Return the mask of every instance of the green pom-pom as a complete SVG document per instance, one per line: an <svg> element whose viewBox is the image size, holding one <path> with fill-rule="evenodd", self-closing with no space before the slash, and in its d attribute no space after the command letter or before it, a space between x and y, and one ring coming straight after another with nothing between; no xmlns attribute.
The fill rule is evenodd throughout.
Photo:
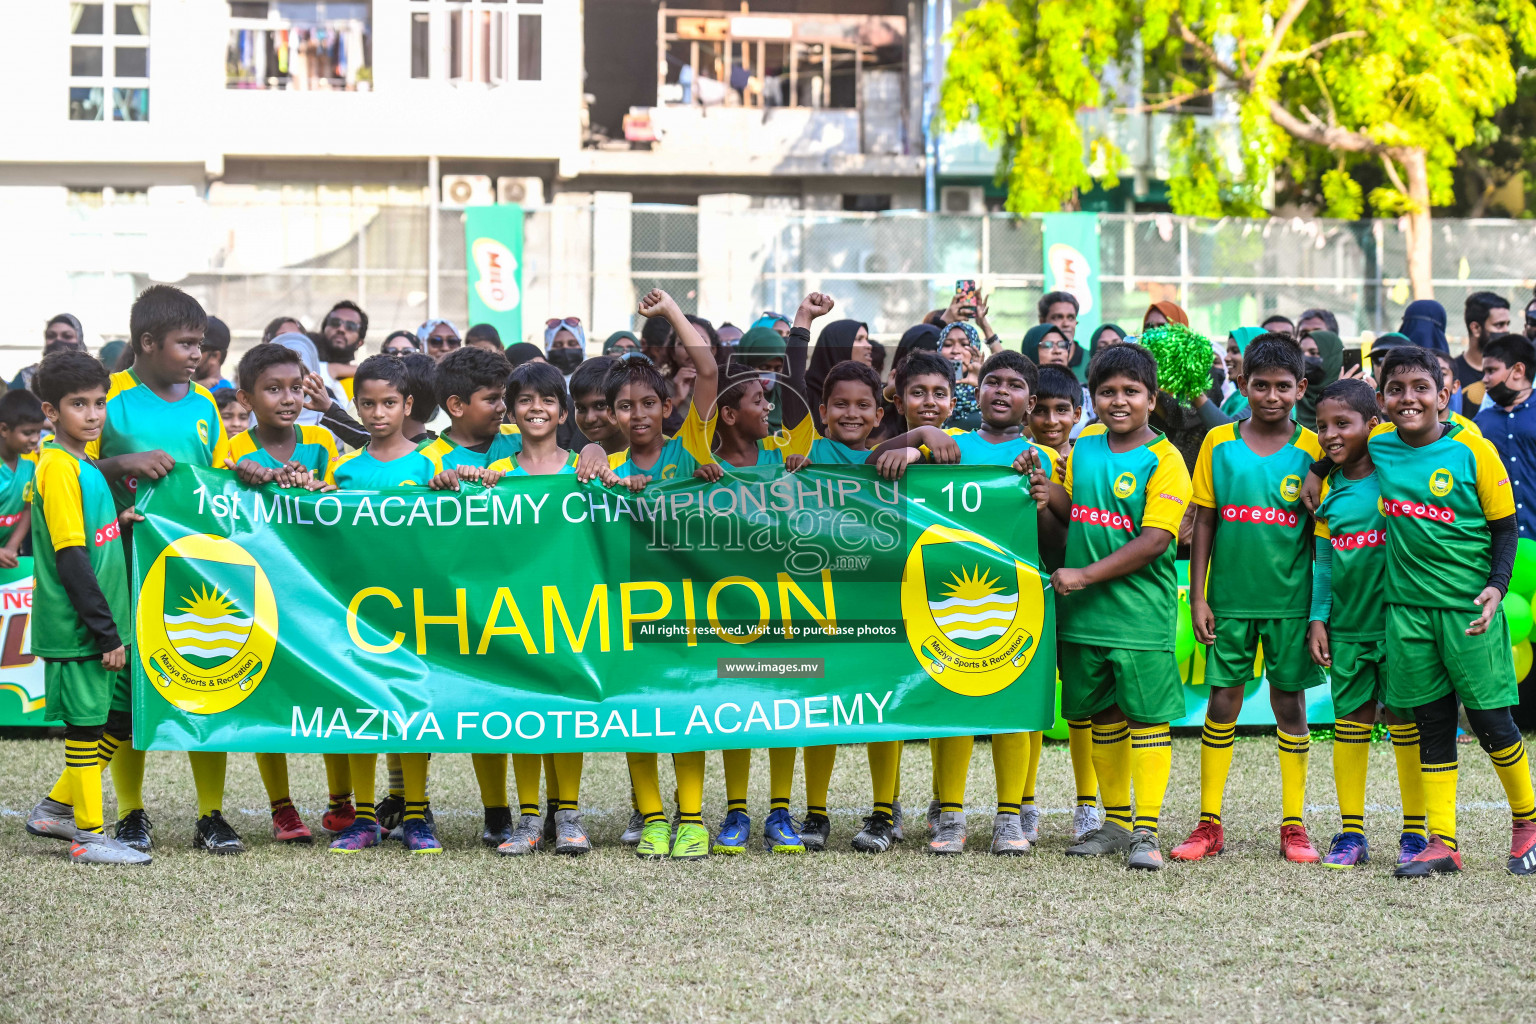
<svg viewBox="0 0 1536 1024"><path fill-rule="evenodd" d="M1153 354L1158 366L1159 389L1182 399L1190 399L1211 387L1211 372L1214 358L1212 344L1208 339L1182 324L1170 323L1147 330L1138 341Z"/></svg>

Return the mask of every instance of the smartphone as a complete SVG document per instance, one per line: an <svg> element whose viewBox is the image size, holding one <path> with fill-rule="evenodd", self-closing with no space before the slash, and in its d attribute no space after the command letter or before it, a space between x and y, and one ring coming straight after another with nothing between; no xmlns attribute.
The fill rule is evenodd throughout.
<svg viewBox="0 0 1536 1024"><path fill-rule="evenodd" d="M955 296L959 301L958 312L962 315L973 317L977 314L977 304L979 300L979 291L976 280L971 279L961 279L956 281Z"/></svg>
<svg viewBox="0 0 1536 1024"><path fill-rule="evenodd" d="M1342 358L1341 373L1347 373L1362 366L1362 350L1358 347L1344 349Z"/></svg>

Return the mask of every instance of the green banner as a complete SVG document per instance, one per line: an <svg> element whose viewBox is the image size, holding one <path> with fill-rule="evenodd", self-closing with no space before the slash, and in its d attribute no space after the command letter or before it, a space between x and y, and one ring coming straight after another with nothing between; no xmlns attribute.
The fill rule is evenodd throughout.
<svg viewBox="0 0 1536 1024"><path fill-rule="evenodd" d="M1066 291L1079 301L1077 341L1086 347L1088 331L1101 320L1099 237L1100 227L1097 213L1073 213L1042 214L1045 287L1047 291Z"/></svg>
<svg viewBox="0 0 1536 1024"><path fill-rule="evenodd" d="M1003 468L914 467L899 486L863 467L735 470L716 485L690 480L653 484L638 494L564 477L507 477L494 488L317 493L248 489L227 472L181 465L140 493L135 530L134 739L140 749L300 752L435 751L660 751L812 745L1050 728L1055 688L1054 602L1037 560L1036 515L1022 478Z"/></svg>
<svg viewBox="0 0 1536 1024"><path fill-rule="evenodd" d="M523 341L522 325L524 210L519 204L499 204L469 207L464 212L469 317L471 324L489 323L496 327L506 345Z"/></svg>
<svg viewBox="0 0 1536 1024"><path fill-rule="evenodd" d="M0 727L43 726L45 701L43 663L30 653L30 628L33 587L33 559L24 556L14 569L0 569Z"/></svg>

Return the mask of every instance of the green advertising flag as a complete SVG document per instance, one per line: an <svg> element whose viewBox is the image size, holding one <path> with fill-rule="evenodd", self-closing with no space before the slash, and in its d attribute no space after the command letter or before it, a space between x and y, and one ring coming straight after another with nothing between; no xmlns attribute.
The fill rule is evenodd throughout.
<svg viewBox="0 0 1536 1024"><path fill-rule="evenodd" d="M52 725L44 720L45 694L43 663L30 652L30 627L33 587L33 558L20 557L16 568L0 569L0 727Z"/></svg>
<svg viewBox="0 0 1536 1024"><path fill-rule="evenodd" d="M1102 308L1100 298L1099 220L1095 212L1048 213L1042 216L1046 291L1065 291L1076 297L1079 303L1078 318L1079 328L1090 330ZM1076 336L1079 344L1086 347L1087 339L1082 330Z"/></svg>
<svg viewBox="0 0 1536 1024"><path fill-rule="evenodd" d="M522 306L524 211L519 204L498 204L494 205L467 207L464 215L468 288L468 310L471 323L491 323L508 345L522 341Z"/></svg>
<svg viewBox="0 0 1536 1024"><path fill-rule="evenodd" d="M472 752L659 751L808 745L1039 730L1053 725L1055 688L1054 597L1037 555L1036 512L1024 480L1007 468L915 466L895 485L865 467L733 469L717 484L691 479L651 484L638 494L562 476L504 478L493 488L467 483L457 492L412 489L320 493L248 488L227 472L179 464L167 478L141 489L133 541L137 591L133 656L135 745L142 749L316 752L451 751Z"/></svg>

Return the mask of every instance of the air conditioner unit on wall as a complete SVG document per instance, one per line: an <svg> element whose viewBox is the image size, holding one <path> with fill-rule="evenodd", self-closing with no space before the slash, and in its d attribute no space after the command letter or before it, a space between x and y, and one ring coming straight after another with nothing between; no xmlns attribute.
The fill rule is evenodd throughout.
<svg viewBox="0 0 1536 1024"><path fill-rule="evenodd" d="M955 186L945 186L940 191L940 211L949 214L980 214L986 212L985 195L983 187Z"/></svg>
<svg viewBox="0 0 1536 1024"><path fill-rule="evenodd" d="M454 206L472 206L491 205L495 200L491 179L488 175L473 175L455 174L442 176L442 203Z"/></svg>
<svg viewBox="0 0 1536 1024"><path fill-rule="evenodd" d="M501 204L518 204L524 206L541 206L544 202L544 183L540 177L497 177L496 182L496 192L497 202Z"/></svg>

